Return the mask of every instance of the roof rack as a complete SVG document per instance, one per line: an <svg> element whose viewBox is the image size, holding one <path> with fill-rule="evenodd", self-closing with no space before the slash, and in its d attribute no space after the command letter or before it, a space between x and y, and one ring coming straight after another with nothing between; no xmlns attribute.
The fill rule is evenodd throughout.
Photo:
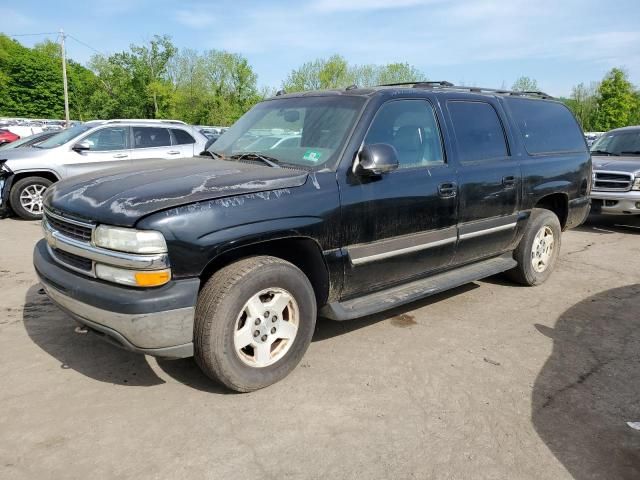
<svg viewBox="0 0 640 480"><path fill-rule="evenodd" d="M459 86L447 81L416 81L414 82L403 82L379 85L380 87L395 86L410 86L413 88L418 88L443 90L464 91L475 93L490 93L503 95L527 97L536 97L544 99L553 99L554 97L542 91L514 91L502 89L496 89L479 87Z"/></svg>
<svg viewBox="0 0 640 480"><path fill-rule="evenodd" d="M106 120L105 123L122 123L126 122L145 123L168 123L173 124L188 125L184 122L179 120L163 119L113 119L109 120Z"/></svg>

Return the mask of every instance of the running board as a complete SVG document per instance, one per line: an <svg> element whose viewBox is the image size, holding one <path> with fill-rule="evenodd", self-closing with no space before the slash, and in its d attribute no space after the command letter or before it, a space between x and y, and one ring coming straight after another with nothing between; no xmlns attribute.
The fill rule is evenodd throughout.
<svg viewBox="0 0 640 480"><path fill-rule="evenodd" d="M395 287L342 302L333 302L326 305L320 310L319 315L326 318L343 321L357 318L376 313L402 305L487 277L512 269L517 265L510 252L501 256L471 264Z"/></svg>

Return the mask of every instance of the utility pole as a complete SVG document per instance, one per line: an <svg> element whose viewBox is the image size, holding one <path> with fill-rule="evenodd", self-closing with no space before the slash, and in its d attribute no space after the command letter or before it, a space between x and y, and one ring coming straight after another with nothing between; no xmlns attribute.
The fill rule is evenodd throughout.
<svg viewBox="0 0 640 480"><path fill-rule="evenodd" d="M63 81L64 95L65 117L65 125L68 129L70 121L69 108L68 91L68 87L66 65L65 39L64 30L61 27L60 31L61 53L62 61Z"/></svg>

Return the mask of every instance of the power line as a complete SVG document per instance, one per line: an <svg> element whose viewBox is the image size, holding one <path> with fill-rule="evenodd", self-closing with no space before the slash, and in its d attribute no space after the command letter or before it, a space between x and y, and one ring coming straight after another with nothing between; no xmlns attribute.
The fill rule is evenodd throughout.
<svg viewBox="0 0 640 480"><path fill-rule="evenodd" d="M90 49L99 54L102 54L102 52L101 52L90 45L80 40L72 35L67 33L66 35L67 37L72 39L78 43Z"/></svg>
<svg viewBox="0 0 640 480"><path fill-rule="evenodd" d="M20 34L6 35L9 37L16 37L31 36L50 35L57 35L60 33L58 32L43 32L41 33L30 33Z"/></svg>

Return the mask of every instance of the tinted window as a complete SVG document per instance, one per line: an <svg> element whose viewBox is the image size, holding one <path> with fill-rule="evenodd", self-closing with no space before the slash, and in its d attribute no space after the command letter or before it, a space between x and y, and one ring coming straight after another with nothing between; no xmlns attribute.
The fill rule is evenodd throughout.
<svg viewBox="0 0 640 480"><path fill-rule="evenodd" d="M394 146L398 154L400 168L408 168L441 164L445 162L438 127L433 109L428 102L420 100L400 100L387 103L380 108L365 138L365 144L385 143Z"/></svg>
<svg viewBox="0 0 640 480"><path fill-rule="evenodd" d="M574 152L586 150L584 138L579 126L570 112L565 106L559 103L528 99L509 98L507 101L512 115L517 124L524 141L527 152L531 154L539 154L557 152Z"/></svg>
<svg viewBox="0 0 640 480"><path fill-rule="evenodd" d="M508 152L503 129L495 109L490 104L482 102L449 101L448 106L454 128L460 161L465 162L493 159L507 156Z"/></svg>
<svg viewBox="0 0 640 480"><path fill-rule="evenodd" d="M165 128L151 127L133 127L134 141L134 148L149 148L170 146L171 142L169 130Z"/></svg>
<svg viewBox="0 0 640 480"><path fill-rule="evenodd" d="M127 127L106 127L108 128L103 128L87 136L83 141L89 143L91 151L102 151L121 150L127 148L127 135L128 131ZM57 135L50 140L56 139L59 135Z"/></svg>
<svg viewBox="0 0 640 480"><path fill-rule="evenodd" d="M195 140L190 134L183 130L179 129L173 129L172 131L174 135L176 142L177 145L191 144L195 143Z"/></svg>
<svg viewBox="0 0 640 480"><path fill-rule="evenodd" d="M591 151L597 154L606 153L613 155L640 155L640 130L633 130L631 131L617 131L609 132L601 136L592 146Z"/></svg>

